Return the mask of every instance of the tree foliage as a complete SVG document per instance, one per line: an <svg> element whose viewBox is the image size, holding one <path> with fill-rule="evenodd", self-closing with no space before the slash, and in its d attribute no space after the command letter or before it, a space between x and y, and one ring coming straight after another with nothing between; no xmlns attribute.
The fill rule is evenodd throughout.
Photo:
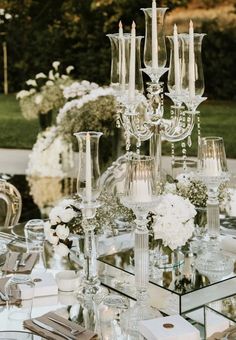
<svg viewBox="0 0 236 340"><path fill-rule="evenodd" d="M54 60L59 60L65 66L72 64L76 70L74 76L79 79L85 79L102 84L109 84L110 64L110 44L106 34L118 31L118 21L122 20L124 27L124 31L129 32L132 20L136 21L138 34L144 34L144 16L140 8L145 7L151 7L151 0L46 0L0 0L0 6L13 14L13 18L6 26L0 25L1 32L5 31L7 35L1 35L1 39L6 39L8 48L8 62L10 91L17 91L23 88L26 80L40 72L48 72ZM209 44L204 44L206 60L208 82L214 81L210 77L215 77L215 65L208 60L214 53L221 53L219 45L222 37L224 45L224 50L231 49L232 38L226 33L222 33L220 37L210 32L209 36ZM177 6L185 6L190 0L162 0L159 6L166 6L171 9ZM225 66L218 70L218 82L224 78L230 85L233 76L231 70L227 71ZM214 87L209 85L210 96L221 95L221 91L215 91ZM3 72L0 72L0 90L2 92ZM0 65L2 65L2 55L0 55ZM231 64L229 58L226 64ZM227 90L226 96L230 94Z"/></svg>

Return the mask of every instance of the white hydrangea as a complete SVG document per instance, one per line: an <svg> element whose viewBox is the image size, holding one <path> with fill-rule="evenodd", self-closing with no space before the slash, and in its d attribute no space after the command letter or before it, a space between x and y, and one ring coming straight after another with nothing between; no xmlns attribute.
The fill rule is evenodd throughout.
<svg viewBox="0 0 236 340"><path fill-rule="evenodd" d="M161 201L158 206L153 210L156 215L155 222L153 226L154 236L157 239L162 239L163 243L173 249L183 246L192 235L194 228L194 216L196 215L196 211L193 205L189 200L177 195L170 193L163 195Z"/></svg>
<svg viewBox="0 0 236 340"><path fill-rule="evenodd" d="M35 80L31 79L30 79L26 81L26 83L28 86L32 86L36 87L37 86L37 82Z"/></svg>
<svg viewBox="0 0 236 340"><path fill-rule="evenodd" d="M57 71L60 65L60 62L58 61L54 61L52 64L53 68Z"/></svg>
<svg viewBox="0 0 236 340"><path fill-rule="evenodd" d="M90 93L81 97L82 98L72 100L68 102L64 105L62 109L59 110L59 113L57 117L57 124L59 125L64 118L68 111L69 111L74 108L78 108L79 109L88 102L97 100L100 96L105 96L112 95L114 94L114 90L111 88L106 88L98 87L90 92Z"/></svg>

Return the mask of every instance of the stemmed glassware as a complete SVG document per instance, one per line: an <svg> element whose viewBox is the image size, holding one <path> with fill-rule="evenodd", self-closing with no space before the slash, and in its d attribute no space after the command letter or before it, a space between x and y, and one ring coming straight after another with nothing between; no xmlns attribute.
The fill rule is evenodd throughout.
<svg viewBox="0 0 236 340"><path fill-rule="evenodd" d="M155 169L154 159L149 156L133 155L128 159L127 164L125 190L123 197L121 199L123 204L127 207L133 210L136 216L135 241L134 251L135 265L135 282L137 294L136 295L137 301L135 305L122 314L121 325L131 335L137 331L137 324L139 320L155 318L159 313L149 305L148 296L149 268L149 251L147 221L147 214L152 208L158 204L159 198L157 195Z"/></svg>
<svg viewBox="0 0 236 340"><path fill-rule="evenodd" d="M228 174L226 157L223 139L220 137L205 137L200 139L199 152L198 176L206 185L208 194L207 207L207 231L209 239L207 246L199 256L197 257L196 264L197 269L203 274L208 276L213 280L218 279L229 274L233 271L233 262L231 258L223 254L223 253L220 249L219 240L220 228L219 211L218 188L221 183L228 180L229 176Z"/></svg>
<svg viewBox="0 0 236 340"><path fill-rule="evenodd" d="M83 228L85 235L85 247L84 245L85 258L84 279L79 294L78 298L84 300L100 293L103 297L104 291L100 285L100 281L98 280L97 267L97 255L95 237L94 233L95 227L93 220L96 214L96 210L100 205L98 198L101 191L99 160L99 140L103 133L91 131L89 132L79 132L74 134L78 140L79 148L79 167L77 181L77 192L82 201L80 205L83 217Z"/></svg>

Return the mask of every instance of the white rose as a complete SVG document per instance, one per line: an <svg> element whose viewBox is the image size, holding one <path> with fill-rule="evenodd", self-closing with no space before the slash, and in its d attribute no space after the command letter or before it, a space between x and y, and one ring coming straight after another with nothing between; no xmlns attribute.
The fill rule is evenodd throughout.
<svg viewBox="0 0 236 340"><path fill-rule="evenodd" d="M57 245L59 241L59 237L56 235L55 234L55 230L51 229L47 232L49 233L44 234L46 235L46 239L53 245Z"/></svg>
<svg viewBox="0 0 236 340"><path fill-rule="evenodd" d="M77 213L71 208L66 208L68 209L65 209L63 214L60 215L60 217L62 221L62 222L67 223L73 218L76 217Z"/></svg>
<svg viewBox="0 0 236 340"><path fill-rule="evenodd" d="M54 84L55 83L51 80L49 80L46 82L46 86L53 86Z"/></svg>
<svg viewBox="0 0 236 340"><path fill-rule="evenodd" d="M68 227L64 226L66 225L61 225L61 224L57 226L55 230L57 235L59 238L60 239L64 240L68 237L70 232Z"/></svg>
<svg viewBox="0 0 236 340"><path fill-rule="evenodd" d="M69 74L74 68L74 66L70 65L66 68L66 73Z"/></svg>
<svg viewBox="0 0 236 340"><path fill-rule="evenodd" d="M41 72L37 74L36 73L35 79L46 78L48 77L43 73Z"/></svg>
<svg viewBox="0 0 236 340"><path fill-rule="evenodd" d="M58 61L54 61L52 64L53 68L57 71L60 64L60 62Z"/></svg>
<svg viewBox="0 0 236 340"><path fill-rule="evenodd" d="M40 95L36 95L35 100L35 104L37 105L41 104L43 98L42 95L38 94Z"/></svg>
<svg viewBox="0 0 236 340"><path fill-rule="evenodd" d="M12 17L13 16L9 13L6 13L5 16L6 20L10 20Z"/></svg>
<svg viewBox="0 0 236 340"><path fill-rule="evenodd" d="M67 256L69 253L69 249L65 244L61 243L60 243L54 247L55 252L61 256Z"/></svg>
<svg viewBox="0 0 236 340"><path fill-rule="evenodd" d="M32 79L30 79L26 81L26 83L27 85L36 87L37 85L36 81Z"/></svg>
<svg viewBox="0 0 236 340"><path fill-rule="evenodd" d="M61 222L61 220L59 216L60 216L61 208L62 207L56 207L52 209L49 214L49 218L51 225L55 225Z"/></svg>

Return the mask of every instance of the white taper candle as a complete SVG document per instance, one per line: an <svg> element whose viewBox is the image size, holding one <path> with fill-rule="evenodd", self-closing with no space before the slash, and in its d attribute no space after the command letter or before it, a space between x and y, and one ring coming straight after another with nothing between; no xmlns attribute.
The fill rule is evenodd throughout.
<svg viewBox="0 0 236 340"><path fill-rule="evenodd" d="M178 37L177 26L175 23L174 28L173 36L174 44L174 61L175 79L175 91L177 95L180 95L180 67L179 50L179 44Z"/></svg>
<svg viewBox="0 0 236 340"><path fill-rule="evenodd" d="M158 46L157 29L157 17L156 4L156 0L153 0L152 5L152 68L156 69L157 67L158 69Z"/></svg>
<svg viewBox="0 0 236 340"><path fill-rule="evenodd" d="M87 132L86 137L86 167L85 165L86 171L86 192L86 199L89 203L91 201L92 195L92 180L91 175L92 177L91 166L91 149L90 136L89 132Z"/></svg>
<svg viewBox="0 0 236 340"><path fill-rule="evenodd" d="M129 79L129 98L130 100L134 100L135 96L135 76L136 58L136 41L135 43L136 37L136 26L134 20L132 24L131 35L131 39L130 56L130 60Z"/></svg>
<svg viewBox="0 0 236 340"><path fill-rule="evenodd" d="M195 65L194 46L194 33L193 24L192 20L190 20L189 29L189 94L191 99L193 99L195 96Z"/></svg>

